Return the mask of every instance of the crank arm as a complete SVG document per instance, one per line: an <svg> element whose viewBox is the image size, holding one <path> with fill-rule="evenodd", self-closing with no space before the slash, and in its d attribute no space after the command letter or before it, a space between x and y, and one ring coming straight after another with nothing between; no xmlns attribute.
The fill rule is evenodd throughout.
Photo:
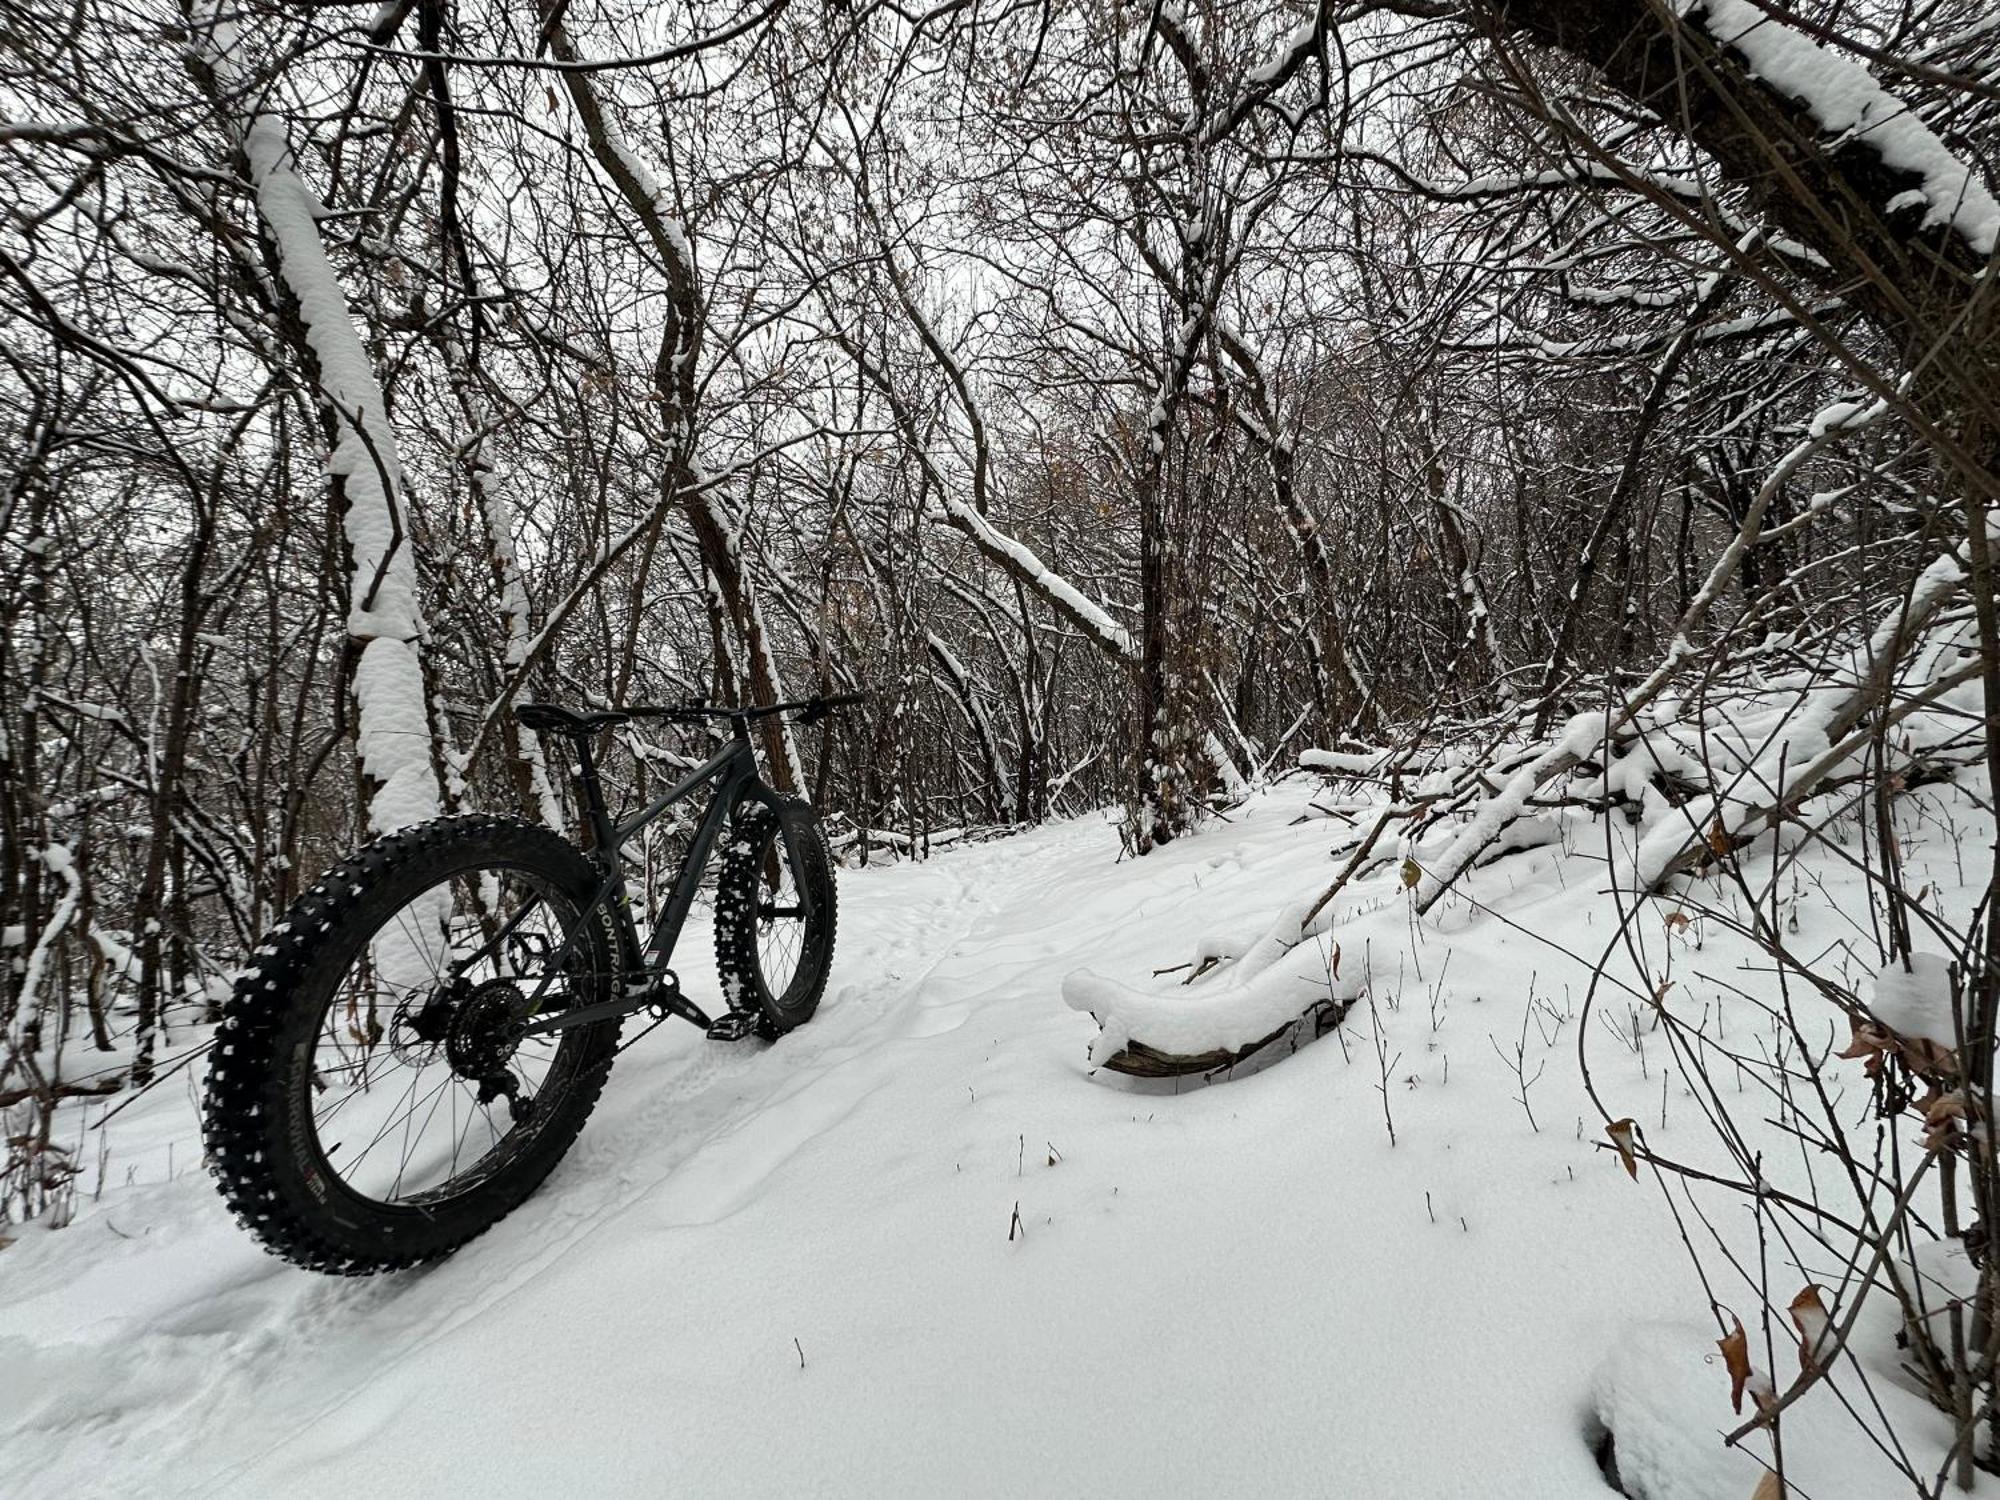
<svg viewBox="0 0 2000 1500"><path fill-rule="evenodd" d="M663 988L639 994L628 994L617 999L537 1017L523 1028L521 1036L545 1035L628 1015L656 1006L707 1031L713 1023L710 1017L676 988Z"/></svg>
<svg viewBox="0 0 2000 1500"><path fill-rule="evenodd" d="M538 1017L525 1025L519 1033L523 1038L548 1034L633 1014L645 1008L650 1003L645 996L628 996L575 1009L555 1012Z"/></svg>

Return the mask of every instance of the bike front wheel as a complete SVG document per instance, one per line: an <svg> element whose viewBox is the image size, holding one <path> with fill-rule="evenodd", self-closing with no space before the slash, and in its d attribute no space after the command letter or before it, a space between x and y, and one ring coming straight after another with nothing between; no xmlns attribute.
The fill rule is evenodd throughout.
<svg viewBox="0 0 2000 1500"><path fill-rule="evenodd" d="M582 854L549 830L514 820L472 815L437 820L379 839L327 873L264 939L225 1007L211 1064L203 1117L209 1163L231 1208L269 1250L313 1270L351 1275L411 1265L448 1254L519 1206L569 1149L600 1093L617 1046L618 1019L527 1035L530 1017L609 1000L625 967L624 939L607 906L592 907L599 876Z"/></svg>
<svg viewBox="0 0 2000 1500"><path fill-rule="evenodd" d="M798 867L788 857L779 818L763 805L739 809L722 856L716 903L715 936L718 973L731 1010L755 1012L760 1033L771 1038L802 1025L815 1012L829 979L836 934L836 897L831 856L822 830L808 803L788 802L784 816L793 825Z"/></svg>

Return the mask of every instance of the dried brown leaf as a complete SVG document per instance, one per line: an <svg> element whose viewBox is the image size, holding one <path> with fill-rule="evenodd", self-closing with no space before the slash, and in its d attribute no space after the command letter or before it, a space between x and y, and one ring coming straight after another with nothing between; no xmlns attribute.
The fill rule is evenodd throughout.
<svg viewBox="0 0 2000 1500"><path fill-rule="evenodd" d="M1627 1118L1612 1123L1606 1127L1606 1134L1614 1145L1629 1176L1636 1180L1637 1174L1637 1162L1634 1144L1634 1133L1637 1125L1633 1119Z"/></svg>
<svg viewBox="0 0 2000 1500"><path fill-rule="evenodd" d="M1961 1090L1944 1091L1934 1086L1919 1104L1924 1122L1923 1141L1928 1150L1945 1151L1955 1143L1968 1116L1966 1096Z"/></svg>
<svg viewBox="0 0 2000 1500"><path fill-rule="evenodd" d="M1752 1375L1747 1336L1740 1319L1735 1317L1733 1330L1718 1342L1731 1382L1731 1399L1733 1412L1741 1413L1743 1395Z"/></svg>
<svg viewBox="0 0 2000 1500"><path fill-rule="evenodd" d="M1790 1302L1789 1311L1800 1336L1800 1357L1802 1369L1811 1373L1822 1368L1821 1362L1828 1353L1827 1345L1830 1331L1830 1316L1821 1296L1822 1288L1809 1284Z"/></svg>
<svg viewBox="0 0 2000 1500"><path fill-rule="evenodd" d="M1835 1055L1842 1060L1864 1060L1864 1075L1872 1079L1880 1073L1884 1058L1892 1045L1892 1039L1887 1032L1872 1022L1850 1015L1851 1038L1848 1047Z"/></svg>

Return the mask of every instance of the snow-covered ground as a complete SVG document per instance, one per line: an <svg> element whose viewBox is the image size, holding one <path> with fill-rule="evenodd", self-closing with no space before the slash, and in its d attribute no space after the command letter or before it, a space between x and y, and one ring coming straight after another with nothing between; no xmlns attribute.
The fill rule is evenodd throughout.
<svg viewBox="0 0 2000 1500"><path fill-rule="evenodd" d="M1623 996L1580 1007L1613 918L1587 849L1530 851L1473 877L1482 906L1414 925L1380 876L1339 938L1370 983L1344 1030L1225 1082L1138 1085L1088 1067L1093 1021L1062 1003L1063 979L1081 966L1122 984L1165 991L1210 932L1251 929L1327 883L1338 824L1305 815L1318 784L1298 777L1145 861L1117 863L1115 829L1093 817L906 865L842 873L840 946L827 1002L811 1025L774 1045L708 1043L685 1027L661 1028L623 1057L578 1147L531 1203L449 1262L416 1273L354 1282L312 1277L266 1257L230 1222L199 1165L190 1087L177 1078L110 1124L103 1187L67 1229L30 1231L0 1257L0 1491L9 1496L1145 1495L1603 1497L1591 1446L1600 1409L1615 1415L1628 1464L1652 1474L1656 1497L1747 1500L1763 1470L1718 1440L1735 1422L1705 1298L1656 1188L1627 1179L1580 1084L1580 1030L1599 1086L1662 1150L1701 1159L1709 1130ZM1876 1456L1817 1391L1788 1418L1795 1495L1856 1498L1892 1494ZM1675 970L1692 1004L1752 979L1723 935L1647 922L1647 945L1682 944ZM1799 919L1855 940L1859 895L1832 860L1809 867ZM1909 839L1910 882L1951 878L1959 835L1934 818ZM706 931L692 931L682 972L704 994Z"/></svg>

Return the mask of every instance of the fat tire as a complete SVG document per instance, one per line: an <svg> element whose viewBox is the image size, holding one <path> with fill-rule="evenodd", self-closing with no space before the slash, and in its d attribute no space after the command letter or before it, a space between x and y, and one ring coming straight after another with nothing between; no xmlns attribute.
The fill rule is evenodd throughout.
<svg viewBox="0 0 2000 1500"><path fill-rule="evenodd" d="M730 1008L755 1010L759 1033L769 1040L803 1025L815 1013L830 976L837 932L837 901L831 854L823 831L809 804L795 798L787 804L787 816L794 820L804 870L793 871L796 883L810 882L814 898L813 915L806 921L797 971L783 995L772 994L759 963L757 937L758 884L767 848L776 840L778 858L785 858L777 817L765 806L749 803L737 811L721 857L714 931L717 968Z"/></svg>
<svg viewBox="0 0 2000 1500"><path fill-rule="evenodd" d="M201 1123L207 1160L230 1210L266 1249L300 1267L329 1274L360 1275L408 1267L448 1255L492 1226L529 1196L569 1149L603 1089L621 1026L616 1018L565 1033L582 1049L560 1097L535 1132L493 1176L457 1196L420 1206L379 1203L356 1194L321 1164L291 1099L301 1086L287 1053L303 1027L316 1027L356 948L417 894L450 874L497 864L532 871L584 912L598 887L596 869L570 843L543 827L515 819L471 814L437 819L380 838L332 868L295 902L255 950L224 1006L211 1057ZM630 966L623 938L606 905L594 913L583 939L593 971L612 975Z"/></svg>

